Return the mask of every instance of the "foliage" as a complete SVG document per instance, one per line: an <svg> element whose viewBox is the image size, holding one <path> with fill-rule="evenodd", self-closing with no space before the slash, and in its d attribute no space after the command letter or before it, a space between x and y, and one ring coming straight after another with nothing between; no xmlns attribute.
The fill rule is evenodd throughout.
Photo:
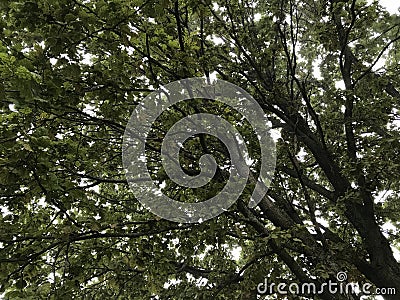
<svg viewBox="0 0 400 300"><path fill-rule="evenodd" d="M255 1L193 0L28 0L2 0L0 4L0 117L1 121L0 166L0 287L6 299L100 299L106 297L117 299L256 299L257 285L268 277L271 282L323 282L346 270L350 281L369 282L378 287L395 287L400 293L400 267L393 254L398 246L400 149L398 125L400 96L399 55L398 48L400 16L387 13L377 2L328 0ZM158 218L136 201L125 180L121 160L121 144L125 126L135 105L160 85L179 79L210 74L236 84L248 91L263 108L280 136L277 145L277 169L270 191L257 208L249 209L246 205L253 186L249 184L239 201L227 212L214 219L198 224L176 224ZM213 112L236 124L241 117L222 105L192 100L161 116L148 144L149 166L154 179L164 184L163 192L181 201L195 201L201 194L206 198L218 193L226 179L226 171L222 167L216 180L205 189L185 190L169 181L159 163L158 153L163 134L179 117L198 112ZM218 141L208 136L199 136L185 142L181 165L194 173L198 171L197 159L203 152L212 153L220 164L228 163L227 151ZM246 123L241 129L255 162L252 175L257 178L259 147ZM320 299L341 299L344 295L319 294ZM233 256L232 249L241 249L239 259Z"/></svg>

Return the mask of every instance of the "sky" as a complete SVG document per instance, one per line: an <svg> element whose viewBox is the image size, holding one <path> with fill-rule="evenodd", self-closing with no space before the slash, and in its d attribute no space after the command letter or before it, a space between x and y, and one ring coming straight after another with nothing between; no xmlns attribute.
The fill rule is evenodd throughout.
<svg viewBox="0 0 400 300"><path fill-rule="evenodd" d="M380 4L386 8L389 12L393 14L398 12L398 10L400 6L400 2L397 0L379 0ZM368 1L371 2L373 1Z"/></svg>

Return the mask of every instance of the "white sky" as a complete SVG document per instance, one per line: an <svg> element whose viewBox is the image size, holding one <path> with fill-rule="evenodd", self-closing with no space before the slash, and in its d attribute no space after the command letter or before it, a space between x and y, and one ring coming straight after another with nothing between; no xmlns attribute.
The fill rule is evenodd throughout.
<svg viewBox="0 0 400 300"><path fill-rule="evenodd" d="M397 0L380 0L379 3L383 6L392 14L398 13L398 10L400 6L400 2ZM368 2L372 2L373 1L369 0Z"/></svg>

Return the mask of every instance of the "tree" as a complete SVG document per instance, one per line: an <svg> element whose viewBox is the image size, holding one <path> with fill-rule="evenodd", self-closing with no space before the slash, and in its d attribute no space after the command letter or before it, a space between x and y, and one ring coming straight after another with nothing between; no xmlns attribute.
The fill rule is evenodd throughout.
<svg viewBox="0 0 400 300"><path fill-rule="evenodd" d="M370 282L375 287L396 288L400 293L400 266L394 255L398 248L400 147L398 130L400 89L398 41L400 16L387 13L378 2L326 0L217 1L71 0L4 1L0 3L1 18L0 61L1 132L0 219L0 283L6 299L99 299L107 296L119 299L257 299L257 287L265 278L274 283L321 283L336 279L337 272L346 272L350 282ZM277 142L277 165L274 179L266 196L253 210L246 205L254 185L250 182L240 198L226 213L208 221L192 224L179 224L158 218L136 201L125 179L121 161L122 136L132 110L146 95L166 83L183 78L212 75L238 85L250 93L262 107L280 136ZM200 194L207 198L219 192L226 178L226 170L220 169L215 181L205 189L191 190L174 185L163 172L158 155L164 132L181 116L208 111L234 120L241 116L220 104L198 99L175 107L169 115L163 114L154 126L152 139L148 141L149 168L154 179L166 183L163 192L181 201L194 201ZM204 152L213 154L220 163L229 161L226 150L220 142L206 135L200 135L183 144L182 167L199 172L197 158ZM259 146L251 132L244 130L252 158L259 159ZM357 295L347 296L324 292L319 299L358 299ZM233 257L232 249L240 249L240 258ZM252 176L257 177L259 166L255 163ZM398 299L391 294L386 299Z"/></svg>

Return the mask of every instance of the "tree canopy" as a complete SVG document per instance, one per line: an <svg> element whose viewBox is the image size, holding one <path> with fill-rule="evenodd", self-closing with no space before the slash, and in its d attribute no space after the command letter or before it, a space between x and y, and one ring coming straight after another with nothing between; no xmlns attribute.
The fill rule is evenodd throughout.
<svg viewBox="0 0 400 300"><path fill-rule="evenodd" d="M1 0L0 5L0 210L0 291L5 299L217 299L299 299L299 295L258 295L257 287L265 278L274 283L321 283L336 279L337 272L346 272L349 282L369 282L375 287L395 288L400 294L400 266L398 260L400 218L400 144L399 140L400 72L399 64L400 14L391 14L376 1L352 0L161 0ZM122 137L131 113L145 96L168 83L185 77L216 77L239 86L251 94L267 115L276 134L276 171L268 193L255 208L246 206L255 184L250 178L242 195L229 210L211 220L190 224L173 222L159 218L137 201L127 183L122 163ZM197 135L182 145L180 163L188 174L198 174L198 158L205 153L212 154L220 166L214 180L204 188L188 189L175 184L164 172L159 155L163 138L170 127L182 117L201 112L213 113L235 123L242 119L240 114L223 104L202 99L194 99L180 104L162 114L154 125L146 146L148 168L165 193L175 200L191 202L212 197L223 188L230 159L225 146L211 135ZM248 123L242 121L240 132L245 138L253 164L251 178L256 178L260 170L260 146ZM314 299L360 299L356 296L337 295L327 292L317 296L302 295ZM399 299L387 294L386 299Z"/></svg>

